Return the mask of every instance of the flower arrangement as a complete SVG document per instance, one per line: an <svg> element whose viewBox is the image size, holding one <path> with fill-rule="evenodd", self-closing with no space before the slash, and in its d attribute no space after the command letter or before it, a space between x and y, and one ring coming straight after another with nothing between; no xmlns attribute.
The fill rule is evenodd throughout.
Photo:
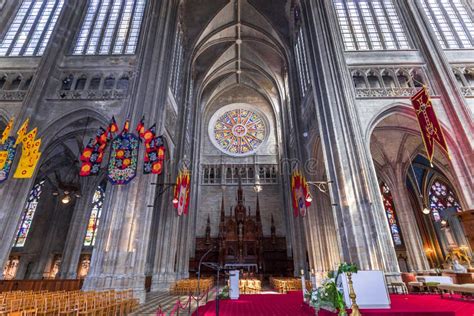
<svg viewBox="0 0 474 316"><path fill-rule="evenodd" d="M357 273L358 269L356 265L351 263L341 263L336 271L330 271L327 278L322 283L320 287L314 290L305 292L305 297L309 302L310 305L315 308L317 313L322 308L333 312L337 311L339 316L347 315L345 306L346 306L341 288L337 287L338 280L341 274L346 273Z"/></svg>

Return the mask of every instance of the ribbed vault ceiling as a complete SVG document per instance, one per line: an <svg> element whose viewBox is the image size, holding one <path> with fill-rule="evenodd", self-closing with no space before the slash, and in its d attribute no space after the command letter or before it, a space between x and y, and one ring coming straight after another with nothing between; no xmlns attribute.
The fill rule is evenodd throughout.
<svg viewBox="0 0 474 316"><path fill-rule="evenodd" d="M193 62L192 67L195 89L199 98L198 103L206 104L215 97L226 91L241 85L252 88L257 91L276 107L281 103L282 98L285 94L284 87L285 72L287 68L288 26L287 12L289 12L289 5L286 0L258 1L245 0L215 1L194 0L185 2L184 15L185 32L188 47L193 53L192 58Z"/></svg>

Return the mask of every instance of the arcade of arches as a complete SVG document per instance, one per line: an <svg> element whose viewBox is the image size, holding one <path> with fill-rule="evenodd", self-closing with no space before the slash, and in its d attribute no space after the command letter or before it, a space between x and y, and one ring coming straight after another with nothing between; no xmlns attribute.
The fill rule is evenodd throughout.
<svg viewBox="0 0 474 316"><path fill-rule="evenodd" d="M474 21L472 3L459 0L448 1L457 14L458 24L450 20L448 31L438 23L449 8L430 0L329 0L323 1L283 0L218 0L120 1L24 0L0 2L0 132L14 116L15 132L27 117L42 139L41 157L32 179L11 178L0 184L0 263L4 264L2 279L84 279L83 289L131 288L142 301L146 291L166 290L174 281L195 275L200 257L215 245L207 260L222 263L254 263L263 275L297 275L301 269L326 272L340 262L354 262L363 270L383 270L389 278L399 279L400 273L450 267L449 253L459 250L471 258L474 236L464 221L474 208L473 110L474 106ZM128 118L134 127L144 115L146 127L156 124L157 134L165 136L166 160L161 175L144 175L139 161L137 176L127 185L114 185L106 180L108 149L98 176L79 177L81 151L100 126L107 126L113 115L121 125ZM428 160L410 98L423 84L427 86L449 146L449 156L437 146L432 162ZM313 201L305 216L293 216L290 176L298 168L311 183L309 187ZM191 171L189 214L178 216L173 204L173 180L184 165Z"/></svg>

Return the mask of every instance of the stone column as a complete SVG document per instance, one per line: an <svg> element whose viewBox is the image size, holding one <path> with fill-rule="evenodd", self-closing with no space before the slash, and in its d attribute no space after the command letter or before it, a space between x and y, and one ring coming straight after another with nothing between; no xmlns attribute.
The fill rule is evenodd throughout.
<svg viewBox="0 0 474 316"><path fill-rule="evenodd" d="M93 177L80 177L81 184L82 197L76 200L76 201L67 236L62 256L59 274L59 279L73 279L77 278L77 274L78 266L86 232L92 208L92 201L93 197L101 178Z"/></svg>
<svg viewBox="0 0 474 316"><path fill-rule="evenodd" d="M49 227L44 227L48 230L44 231L45 237L42 244L39 255L34 266L30 279L42 279L47 264L50 259L52 247L54 243L54 238L55 238L59 222L63 213L66 212L67 208L72 207L69 205L65 205L60 202L60 199L56 198L56 203L54 209L49 218Z"/></svg>
<svg viewBox="0 0 474 316"><path fill-rule="evenodd" d="M379 196L376 174L364 143L364 139L355 105L355 97L349 72L346 63L340 35L337 30L337 21L333 8L333 2L329 0L313 2L305 2L303 12L308 29L310 63L313 86L312 91L318 116L318 124L328 180L334 181L330 189L332 201L337 204L333 209L340 241L339 247L342 260L356 263L360 269L373 270L383 270L388 274L399 275L399 269L388 226L385 221L384 209Z"/></svg>
<svg viewBox="0 0 474 316"><path fill-rule="evenodd" d="M44 55L40 59L35 75L17 116L14 130L17 130L26 118L31 117L30 127L39 127L39 137L42 137L43 144L42 151L58 130L53 131L49 134L44 134L44 130L47 129L49 122L43 117L39 117L36 115L45 95L48 82L51 80L51 73L56 69L55 65L62 59L63 53L67 47L66 43L67 39L72 39L75 35L76 27L82 15L83 10L87 3L84 1L66 1L61 14ZM23 209L25 201L34 182L38 168L31 179L13 179L13 173L16 168L20 153L18 151L16 161L12 167L12 171L8 180L0 186L0 228L0 263L2 267L7 261L11 246Z"/></svg>
<svg viewBox="0 0 474 316"><path fill-rule="evenodd" d="M451 153L451 165L457 177L458 184L457 188L463 193L464 200L468 209L474 207L474 184L472 180L474 176L473 172L474 168L473 141L474 128L472 122L472 114L466 101L461 92L445 52L441 46L432 28L420 1L416 0L397 0L404 16L416 47L424 57L430 72L430 79L434 86L436 93L439 95L451 129L450 137L447 141Z"/></svg>
<svg viewBox="0 0 474 316"><path fill-rule="evenodd" d="M421 212L421 209L414 210L409 199L409 193L406 187L406 175L404 172L406 164L399 163L394 171L395 179L390 184L390 188L395 205L395 209L406 248L411 269L417 271L429 270L429 264L426 257L420 233L414 213L415 212Z"/></svg>
<svg viewBox="0 0 474 316"><path fill-rule="evenodd" d="M107 187L104 208L104 217L101 223L102 227L98 233L88 276L85 278L83 289L87 290L98 289L132 289L135 296L143 302L145 298L145 281L146 265L153 213L153 208L149 207L155 199L156 189L151 183L156 182L157 176L153 175L143 175L140 162L136 178L127 185L117 186L111 185ZM162 134L163 130L166 96L168 85L167 77L169 73L168 69L171 63L166 61L170 59L172 39L170 26L171 22L170 18L172 13L177 9L177 1L149 1L146 16L143 22L142 36L138 50L138 80L131 93L133 98L123 112L123 117L116 117L123 122L126 118L131 119L131 127L138 122L142 115L146 115L147 123L157 122L157 133ZM139 160L143 162L143 145L142 143ZM159 227L170 225L160 220ZM166 243L165 239L158 237L158 243ZM170 215L169 211L165 211L161 214ZM169 262L174 262L174 256Z"/></svg>

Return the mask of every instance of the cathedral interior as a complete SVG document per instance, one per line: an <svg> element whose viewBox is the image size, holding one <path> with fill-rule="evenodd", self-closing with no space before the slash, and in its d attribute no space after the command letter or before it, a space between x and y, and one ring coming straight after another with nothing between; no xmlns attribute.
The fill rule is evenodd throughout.
<svg viewBox="0 0 474 316"><path fill-rule="evenodd" d="M143 302L146 292L167 290L175 281L196 276L202 256L221 265L238 263L252 265L264 280L272 276L298 276L301 270L325 273L342 262L355 262L361 270L383 270L388 278L399 279L402 272L450 269L450 254L462 252L469 267L474 245L474 156L473 152L474 68L474 2L461 0L143 0L0 0L0 133L13 121L11 136L15 136L26 118L41 140L41 155L31 177L19 178L13 174L19 158L13 160L10 175L0 163L0 263L4 266L0 283L9 280L80 280L84 290L129 289ZM143 173L144 154L140 148L132 180L119 185L110 180L108 147L95 175L81 176L82 154L99 129L107 127L113 117L120 132L127 120L132 134L143 118L146 129L153 125L166 150L161 172ZM448 152L436 144L432 158L426 148L410 98L423 87L427 89L446 141ZM307 181L306 201L312 201L304 214L293 213L292 173L298 169ZM178 214L173 202L177 175L185 168L189 173L189 205L186 214ZM8 145L0 143L0 153Z"/></svg>

